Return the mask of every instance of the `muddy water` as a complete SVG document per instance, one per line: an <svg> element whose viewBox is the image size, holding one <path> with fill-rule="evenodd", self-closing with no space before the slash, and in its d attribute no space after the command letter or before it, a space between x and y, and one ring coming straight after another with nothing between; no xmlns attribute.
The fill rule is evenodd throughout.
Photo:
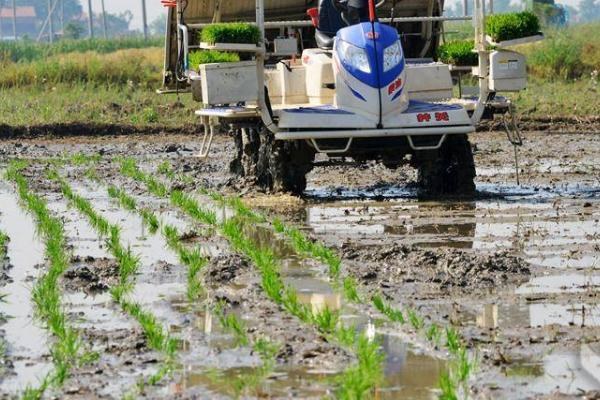
<svg viewBox="0 0 600 400"><path fill-rule="evenodd" d="M507 250L522 257L531 265L533 273L529 281L515 288L495 288L499 295L486 300L486 292L452 297L452 301L461 305L460 323L486 329L520 331L526 338L532 328L555 327L598 327L600 323L600 305L597 298L600 288L600 192L597 188L572 185L549 189L519 188L508 186L480 185L481 199L473 202L419 202L408 193L392 189L382 189L381 193L365 195L359 191L337 193L339 201L321 202L321 196L329 195L325 189L312 189L313 200L296 217L318 236L330 244L357 243L382 246L386 243L407 243L426 248L452 247L480 253ZM517 397L558 391L575 394L579 390L600 389L600 349L594 344L583 344L573 348L549 347L544 353L509 362L503 374L494 377L503 390ZM439 305L441 314L448 310L447 305ZM427 304L434 309L439 306Z"/></svg>
<svg viewBox="0 0 600 400"><path fill-rule="evenodd" d="M8 346L7 353L14 363L14 368L9 376L2 382L1 393L17 393L29 386L37 386L40 382L51 369L51 364L49 360L47 332L42 328L40 321L34 318L34 306L32 302L31 289L41 272L39 268L44 268L44 248L43 244L36 235L36 225L33 219L20 208L15 192L4 183L0 183L0 203L2 211L0 215L0 228L11 238L8 247L8 256L13 267L8 273L13 281L4 287L2 291L7 295L6 302L0 302L0 312L8 317L7 322L2 326Z"/></svg>

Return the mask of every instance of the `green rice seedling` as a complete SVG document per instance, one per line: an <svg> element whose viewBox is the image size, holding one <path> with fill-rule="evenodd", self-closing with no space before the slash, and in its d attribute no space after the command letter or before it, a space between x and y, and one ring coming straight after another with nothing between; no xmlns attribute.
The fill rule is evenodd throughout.
<svg viewBox="0 0 600 400"><path fill-rule="evenodd" d="M122 207L129 211L134 212L138 212L149 229L151 234L155 234L160 228L160 223L158 219L154 213L146 209L139 210L135 199L127 194L124 190L119 189L114 186L109 186L108 191L109 196L118 201Z"/></svg>
<svg viewBox="0 0 600 400"><path fill-rule="evenodd" d="M181 244L179 233L175 227L169 225L165 225L162 233L169 247L178 254L180 261L187 266L187 296L190 302L196 301L202 292L202 286L198 278L199 273L206 264L207 260L202 255L199 250L190 250ZM135 199L116 187L110 186L108 190L109 195L114 199L118 201L121 206L128 210L133 212L137 211L143 219L145 225L148 226L152 234L156 233L160 227L160 223L157 217L152 211L145 209L140 210ZM118 235L113 239L119 241Z"/></svg>
<svg viewBox="0 0 600 400"><path fill-rule="evenodd" d="M446 330L446 346L452 355L453 354L457 354L459 351L461 347L461 341L458 333L454 328L450 327L449 326Z"/></svg>
<svg viewBox="0 0 600 400"><path fill-rule="evenodd" d="M200 51L191 52L189 56L189 60L190 68L197 71L199 69L200 65L218 63L231 63L240 61L240 57L237 53L225 52L214 50L202 50Z"/></svg>
<svg viewBox="0 0 600 400"><path fill-rule="evenodd" d="M460 66L473 66L478 64L478 54L474 50L474 40L459 40L457 41L453 41L440 45L437 50L437 54L438 60L444 63Z"/></svg>
<svg viewBox="0 0 600 400"><path fill-rule="evenodd" d="M432 343L436 346L438 346L440 342L442 334L442 332L440 328L437 324L431 324L425 333L427 340Z"/></svg>
<svg viewBox="0 0 600 400"><path fill-rule="evenodd" d="M154 315L148 311L143 309L141 305L127 300L128 295L134 287L134 279L140 265L140 258L132 252L130 248L125 248L121 243L119 226L111 224L103 217L98 214L88 200L74 193L68 184L58 173L55 178L60 184L62 192L72 205L85 215L90 223L96 230L100 236L106 237L107 246L119 265L119 284L109 289L113 300L121 306L122 310L136 319L143 329L148 346L164 354L166 359L163 364L165 368L170 365L178 346L178 342L161 326ZM112 194L122 199L113 189ZM156 376L153 380L159 379ZM125 201L130 205L132 203Z"/></svg>
<svg viewBox="0 0 600 400"><path fill-rule="evenodd" d="M306 323L311 323L313 316L311 308L307 305L302 303L299 301L297 292L293 289L289 287L285 287L282 299L282 303L285 309L291 314L297 317L301 320Z"/></svg>
<svg viewBox="0 0 600 400"><path fill-rule="evenodd" d="M405 319L403 313L399 310L393 309L390 305L385 302L381 295L377 294L372 297L372 301L375 308L383 314L387 316L391 321L396 322L403 324L405 323Z"/></svg>
<svg viewBox="0 0 600 400"><path fill-rule="evenodd" d="M139 304L121 300L121 305L124 310L138 320L144 330L149 346L150 347L158 351L162 351L171 356L174 354L177 347L177 343L175 339L171 338L157 321L155 316L149 312L143 310Z"/></svg>
<svg viewBox="0 0 600 400"><path fill-rule="evenodd" d="M408 313L408 319L410 323L415 330L420 331L425 325L424 319L413 310L408 310L407 315Z"/></svg>
<svg viewBox="0 0 600 400"><path fill-rule="evenodd" d="M440 400L458 400L457 389L456 385L454 381L446 371L440 376L439 387L441 392L438 398Z"/></svg>
<svg viewBox="0 0 600 400"><path fill-rule="evenodd" d="M520 12L495 14L487 16L486 21L486 33L491 36L494 41L498 42L511 40L535 35L540 32L540 22L538 17L533 13L529 11Z"/></svg>
<svg viewBox="0 0 600 400"><path fill-rule="evenodd" d="M383 368L384 355L381 351L378 343L370 340L364 335L360 335L355 342L355 349L358 360L357 364L345 370L336 380L338 384L338 388L336 392L336 397L340 399L361 399L370 397L374 388L382 382L384 377Z"/></svg>
<svg viewBox="0 0 600 400"><path fill-rule="evenodd" d="M241 22L233 22L231 23L224 23L212 24L204 28L200 33L200 41L208 43L233 43L258 44L260 39L260 30L255 25Z"/></svg>
<svg viewBox="0 0 600 400"><path fill-rule="evenodd" d="M68 376L70 369L74 366L82 364L82 344L78 332L68 325L66 314L62 304L61 291L58 281L69 266L69 256L62 221L52 216L49 211L45 200L30 191L28 183L21 173L26 164L19 162L14 162L9 165L6 174L7 178L16 184L18 194L25 208L32 214L36 221L38 231L45 243L45 254L49 264L49 270L38 279L32 290L32 294L36 315L44 322L46 327L55 338L50 349L54 367L38 388L27 388L23 396L27 398L40 398L50 383L60 387ZM4 237L2 245L9 239Z"/></svg>
<svg viewBox="0 0 600 400"><path fill-rule="evenodd" d="M193 209L199 208L197 200L182 193L177 193L173 196L174 191L163 195L154 193L160 197L170 197L172 202L194 219L218 227L221 233L230 243L233 249L241 252L253 262L261 275L261 285L266 295L293 315L312 324L333 338L339 337L348 342L352 341L352 348L356 353L359 360L358 364L347 369L339 381L339 392L343 398L359 398L364 394L370 392L381 380L383 375L382 368L383 357L378 343L369 341L364 335L359 338L353 339L354 335L349 329L340 330L339 314L327 309L317 313L313 313L305 307L300 307L295 290L291 287L285 285L279 273L279 267L272 250L258 247L252 239L245 234L243 224L244 218L240 216L232 218L218 224L214 221L207 221ZM148 190L152 191L147 178L129 160L126 164L122 164L122 171L134 179L146 183ZM319 255L334 259L331 252L323 246L310 246ZM169 234L174 237L176 233L172 230ZM342 262L338 262L338 269Z"/></svg>
<svg viewBox="0 0 600 400"><path fill-rule="evenodd" d="M88 155L84 153L76 153L68 158L68 159L73 165L78 166L83 166L91 164L96 164L101 161L102 157L102 156L98 154L92 155Z"/></svg>
<svg viewBox="0 0 600 400"><path fill-rule="evenodd" d="M219 320L220 324L225 330L233 335L238 346L248 346L250 342L247 333L247 329L244 322L235 314L231 313L226 314L224 310L224 305L220 302L215 308L215 312Z"/></svg>
<svg viewBox="0 0 600 400"><path fill-rule="evenodd" d="M8 243L10 239L6 234L1 231L0 232L0 262L6 259L7 255L7 249Z"/></svg>
<svg viewBox="0 0 600 400"><path fill-rule="evenodd" d="M190 196L181 191L175 190L171 192L170 198L172 203L177 206L183 209L187 213L194 218L199 220L209 225L216 225L216 215L214 212L205 210L199 206L196 200Z"/></svg>
<svg viewBox="0 0 600 400"><path fill-rule="evenodd" d="M361 303L362 301L358 292L358 283L354 277L349 276L343 279L343 291L345 298L355 303Z"/></svg>
<svg viewBox="0 0 600 400"><path fill-rule="evenodd" d="M164 160L158 167L157 171L158 173L166 176L171 179L175 179L175 173L173 168L171 164L168 160Z"/></svg>
<svg viewBox="0 0 600 400"><path fill-rule="evenodd" d="M339 323L339 312L330 310L327 306L318 312L313 313L313 320L318 329L323 333L328 334L332 334L336 329Z"/></svg>
<svg viewBox="0 0 600 400"><path fill-rule="evenodd" d="M354 326L345 326L341 325L335 330L334 335L336 340L344 346L349 348L356 342L357 338L357 328Z"/></svg>

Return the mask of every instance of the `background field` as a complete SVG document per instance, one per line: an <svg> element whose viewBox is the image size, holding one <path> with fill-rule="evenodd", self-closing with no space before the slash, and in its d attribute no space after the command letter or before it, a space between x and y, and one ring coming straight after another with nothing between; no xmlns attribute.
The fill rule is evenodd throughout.
<svg viewBox="0 0 600 400"><path fill-rule="evenodd" d="M188 95L157 96L155 90L160 87L163 57L159 39L146 42L139 39L121 39L123 40L66 41L50 46L24 42L0 45L0 107L1 123L12 126L29 126L75 122L128 124L140 127L150 125L174 128L192 125L195 120L191 111L195 106ZM598 72L600 68L600 23L590 23L559 30L549 30L545 41L518 48L529 56L530 82L528 90L513 96L523 118L581 118L600 115ZM472 33L470 24L447 24L447 40L469 37Z"/></svg>

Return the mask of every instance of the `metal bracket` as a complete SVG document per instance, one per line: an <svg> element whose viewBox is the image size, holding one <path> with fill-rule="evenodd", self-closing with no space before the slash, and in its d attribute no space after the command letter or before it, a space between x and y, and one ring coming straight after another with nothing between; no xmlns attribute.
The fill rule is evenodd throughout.
<svg viewBox="0 0 600 400"><path fill-rule="evenodd" d="M310 141L315 150L320 153L331 154L339 154L346 153L350 148L353 142L353 138L349 138L347 144L344 148L340 149L330 149L324 150L320 148L315 139L310 139Z"/></svg>
<svg viewBox="0 0 600 400"><path fill-rule="evenodd" d="M413 150L417 151L436 150L440 149L446 139L447 135L448 134L443 134L438 144L434 146L416 146L413 141L412 136L407 136L407 139L410 146Z"/></svg>
<svg viewBox="0 0 600 400"><path fill-rule="evenodd" d="M204 135L200 150L197 156L198 157L203 159L208 158L211 149L215 131L215 126L208 123L204 123Z"/></svg>
<svg viewBox="0 0 600 400"><path fill-rule="evenodd" d="M516 117L514 107L512 103L508 101L508 112L503 115L503 122L504 128L508 138L509 142L515 146L523 146L523 141L520 130L516 121Z"/></svg>
<svg viewBox="0 0 600 400"><path fill-rule="evenodd" d="M513 145L514 151L515 170L516 176L517 185L520 185L520 173L518 148L523 146L523 141L522 137L521 132L516 121L515 111L512 103L508 101L508 111L503 116L503 123L509 142Z"/></svg>

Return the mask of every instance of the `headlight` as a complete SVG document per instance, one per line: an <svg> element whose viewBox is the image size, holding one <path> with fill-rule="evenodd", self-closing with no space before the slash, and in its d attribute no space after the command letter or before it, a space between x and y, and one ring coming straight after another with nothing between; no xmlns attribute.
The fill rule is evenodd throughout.
<svg viewBox="0 0 600 400"><path fill-rule="evenodd" d="M384 66L384 72L386 72L397 66L401 63L403 55L402 48L399 40L396 43L392 45L385 49L384 54L383 62Z"/></svg>
<svg viewBox="0 0 600 400"><path fill-rule="evenodd" d="M365 73L371 73L371 69L366 51L348 43L342 40L337 40L337 50L340 57L342 61L361 71Z"/></svg>

